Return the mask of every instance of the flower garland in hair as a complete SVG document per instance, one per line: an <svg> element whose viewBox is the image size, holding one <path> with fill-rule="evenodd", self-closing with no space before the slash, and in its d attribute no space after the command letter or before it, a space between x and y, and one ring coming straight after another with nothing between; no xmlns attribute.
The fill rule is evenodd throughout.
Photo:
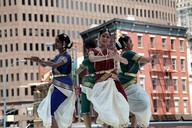
<svg viewBox="0 0 192 128"><path fill-rule="evenodd" d="M120 47L118 48L122 48L122 46L120 42L118 41L115 43Z"/></svg>

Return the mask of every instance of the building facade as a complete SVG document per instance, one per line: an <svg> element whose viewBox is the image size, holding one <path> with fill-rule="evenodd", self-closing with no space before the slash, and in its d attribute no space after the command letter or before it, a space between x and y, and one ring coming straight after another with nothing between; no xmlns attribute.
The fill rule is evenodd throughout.
<svg viewBox="0 0 192 128"><path fill-rule="evenodd" d="M177 24L180 26L187 27L188 29L188 34L191 35L192 35L192 0L177 0L176 3L176 7L177 11L176 12L177 16L176 14L177 18Z"/></svg>
<svg viewBox="0 0 192 128"><path fill-rule="evenodd" d="M172 26L156 24L151 23L118 19L113 19L101 25L91 29L85 31L81 33L81 35L84 41L91 39L97 39L99 31L103 26L111 30L112 36L111 40L111 45L114 46L114 44L121 35L128 35L132 39L133 45L133 51L137 52L139 55L150 56L157 53L161 55L161 57L155 61L153 61L149 64L142 68L138 74L138 82L147 92L150 97L151 103L152 121L159 121L180 120L180 118L189 119L191 112L190 98L189 89L188 77L187 56L187 44L186 33L187 29L183 27Z"/></svg>
<svg viewBox="0 0 192 128"><path fill-rule="evenodd" d="M9 114L12 115L18 115L12 119L7 121L7 126L14 124L23 127L30 121L27 117L28 109L21 106L29 104L34 102L33 92L35 87L35 82L43 81L41 73L39 73L39 66L35 63L28 61L24 63L22 61L25 57L38 56L43 59L48 60L52 58L57 52L51 47L46 47L46 43L54 42L56 34L65 33L69 35L74 44L74 48L78 50L78 55L82 57L82 40L79 33L86 30L91 27L105 22L114 18L128 19L156 23L166 25L176 25L176 10L175 12L176 5L175 0L121 0L120 2L116 0L99 0L95 1L83 0L0 0L0 72L0 97L4 98L0 102L0 115L2 120L3 116L3 112L6 108L7 111L20 108L16 114ZM42 72L46 73L51 68L47 68ZM4 96L4 92L6 92L6 96ZM22 118L18 116L22 114ZM6 81L4 79L6 75ZM4 105L5 101L7 105ZM18 120L22 119L22 121Z"/></svg>

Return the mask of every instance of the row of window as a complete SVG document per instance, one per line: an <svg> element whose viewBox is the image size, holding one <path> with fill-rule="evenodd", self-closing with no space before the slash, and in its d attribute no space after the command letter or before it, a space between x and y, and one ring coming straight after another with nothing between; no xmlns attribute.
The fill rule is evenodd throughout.
<svg viewBox="0 0 192 128"><path fill-rule="evenodd" d="M83 2L76 1L70 0L22 0L22 5L30 5L28 6L32 5L32 1L34 6L42 6L49 7L47 6L55 7L53 6L59 7L59 6L63 8L65 4L66 8L69 8L69 5L71 9L74 9L74 6L76 7L75 9L78 10L79 9L79 5L80 3L80 8L84 8L82 7L85 6L86 9L89 3L89 7L90 9L92 8L92 4L94 4L95 7L96 5L96 3L91 3L84 2L84 4L83 6ZM175 1L173 0L133 0L131 1L142 2L156 4L157 4L170 7L175 7ZM11 1L13 0L6 1L8 0L3 0L3 3L0 2L0 7L2 3L3 6L9 5L10 7L13 3L13 5L17 5L17 0Z"/></svg>
<svg viewBox="0 0 192 128"><path fill-rule="evenodd" d="M164 83L162 86L164 86L164 90L166 91L170 91L170 88L173 86L170 84L174 84L173 85L174 92L177 92L182 90L178 90L178 85L179 87L178 83L178 79L173 78L171 82L170 78L165 78ZM160 82L160 81L157 77L153 77L152 79L152 83L153 91L158 91L158 89L157 89ZM182 86L181 84L182 88L183 93L184 92L187 92L187 86L186 79L181 79Z"/></svg>
<svg viewBox="0 0 192 128"><path fill-rule="evenodd" d="M163 64L163 70L166 71L170 71L170 70L174 71L178 71L179 70L183 72L186 71L186 67L185 64L186 66L185 58L182 58L181 56L180 61L180 67L178 67L177 62L180 60L174 57L175 58L166 58L164 57L162 61L162 64L160 63L162 66ZM156 69L156 66L157 62L156 61L158 60L153 60L151 63L152 69Z"/></svg>
<svg viewBox="0 0 192 128"><path fill-rule="evenodd" d="M23 46L23 51L29 51L27 50L31 51L35 51L33 50L38 51L46 51L44 50L48 51L52 51L50 50L55 51L54 47L50 48L51 47L46 47L46 44L42 43L41 44L37 43L33 44L35 43L28 43L28 46L27 43L24 43ZM4 47L4 52L2 46L1 44L0 46L0 53L5 52L11 52L20 51L19 48L20 50L18 43L16 43L15 46L12 44L11 43L9 47L8 44L5 44ZM1 60L0 62L0 68L1 66Z"/></svg>
<svg viewBox="0 0 192 128"><path fill-rule="evenodd" d="M173 50L173 51L177 50L177 46L179 47L181 52L184 52L185 50L184 40L183 39L179 39L179 42L177 42L176 38L173 38L161 37L161 41L159 41L159 38L158 40L154 37L150 37L150 48L155 49L155 48L159 48L160 43L161 43L161 46L163 50ZM145 44L144 40L143 39L143 34L138 34L137 38L138 42L138 46L139 48L143 48Z"/></svg>
<svg viewBox="0 0 192 128"><path fill-rule="evenodd" d="M20 89L22 88L15 88L17 89L11 88L13 89L8 90L10 89L6 89L6 97L12 97L17 96L21 96L21 92ZM25 96L32 95L33 95L33 92L34 90L28 88L24 88L24 94ZM0 96L3 97L3 90L0 90ZM29 91L30 89L31 93L29 95Z"/></svg>
<svg viewBox="0 0 192 128"><path fill-rule="evenodd" d="M24 73L24 78L22 78L26 81L35 81L39 80L39 76L38 75L40 74L36 73L37 74L33 73L28 74L30 73ZM21 74L17 73L15 74L11 73L13 74L7 74L7 75L6 79L7 77L6 82L12 81L10 82L19 81L20 81ZM2 73L0 76L0 82L3 82L4 77Z"/></svg>
<svg viewBox="0 0 192 128"><path fill-rule="evenodd" d="M4 61L3 63L3 60L0 59L0 68L4 67L8 67L8 66L13 64L16 63L15 66L19 66L19 59L17 58L14 62L14 59L10 59L10 61L7 60L9 59L5 59L5 63L3 66ZM34 64L32 61L28 61L24 62L24 65L28 65L28 62L30 66L33 66ZM47 58L47 61L51 60L49 59L51 58ZM40 58L43 60L45 60L45 58ZM34 63L36 64L34 65L38 65L38 63ZM26 78L25 80L27 80ZM1 83L1 79L0 81ZM10 63L10 64L9 65L9 63ZM31 80L32 80L32 79L31 78Z"/></svg>
<svg viewBox="0 0 192 128"><path fill-rule="evenodd" d="M33 28L26 29L28 28L23 28L23 35L21 36L34 36L39 37L39 36L43 37L45 36L50 37L54 37L59 34L62 33L66 33L70 38L75 39L80 39L80 36L79 31L77 31L63 30L47 29L40 29L36 28L32 29ZM0 38L7 37L12 37L16 36L17 37L19 33L18 34L18 30L16 27L15 29L11 29L7 30L9 29L0 30ZM1 49L0 47L0 51L1 53Z"/></svg>
<svg viewBox="0 0 192 128"><path fill-rule="evenodd" d="M36 14L34 14L34 15L30 13L30 14L23 13L22 16L22 20L25 21L46 22L50 22L54 23L56 21L58 23L63 23L64 25L65 21L67 24L75 24L75 21L78 26L80 24L79 22L80 18L78 17L71 17L71 18L68 16L65 17L60 15L54 16L56 15L50 15L46 14L45 17L43 14L39 14L39 16ZM166 12L150 10L130 8L128 8L128 11L125 7L124 9L124 15L134 15L138 17L152 18L161 19L169 21L176 21L176 16L173 14ZM14 21L18 21L18 18L16 13L14 14L8 14L0 15L0 23L3 21L1 20L2 18L4 23L5 23L9 21L10 22ZM122 15L123 12L122 11L121 6L120 8L120 14ZM90 18L90 23L88 24L92 24L93 22L93 19L91 19ZM116 10L116 14L118 14L117 8ZM82 26L84 24L82 23L81 23ZM111 13L109 12L107 11L107 13ZM98 21L96 20L94 20L94 21ZM94 23L97 24L97 22ZM66 17L66 22L65 20ZM126 12L127 10L127 14ZM88 19L87 17L86 19ZM70 21L71 19L71 23ZM92 23L91 21L92 20Z"/></svg>
<svg viewBox="0 0 192 128"><path fill-rule="evenodd" d="M153 109L154 113L158 113L159 109L161 112L162 106L166 111L167 113L171 113L171 107L172 109L174 104L175 113L178 114L180 114L182 110L180 109L183 109L184 113L185 114L189 114L189 112L188 99L183 98L183 101L182 101L179 99L174 99L174 101L171 101L171 99L165 99L165 101L164 105L162 105L162 101L159 99L153 99ZM184 107L181 107L181 103L182 105ZM163 107L164 106L166 107Z"/></svg>

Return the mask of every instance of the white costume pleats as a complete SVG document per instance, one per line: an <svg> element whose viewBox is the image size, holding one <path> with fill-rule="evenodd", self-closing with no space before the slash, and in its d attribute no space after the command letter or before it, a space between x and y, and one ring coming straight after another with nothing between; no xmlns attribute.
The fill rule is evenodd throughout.
<svg viewBox="0 0 192 128"><path fill-rule="evenodd" d="M75 92L68 90L64 89L60 87L55 86L55 87L68 97L63 103L62 102L56 111L55 111L54 115L55 115L54 117L57 123L58 127L59 128L65 128L69 127L72 123L74 110L75 110L75 101L76 99ZM51 95L53 91L54 87L53 83L49 88L48 94L47 95L40 104L37 110L39 117L43 122L43 126L49 128L50 128L52 124L51 107Z"/></svg>
<svg viewBox="0 0 192 128"><path fill-rule="evenodd" d="M84 86L83 85L82 90L87 96L87 97L92 103L94 107L94 109L98 114L97 123L103 124L105 123L112 126L116 128L120 128L127 127L129 123L129 107L128 103L121 93L116 89L116 86L114 80L111 78L108 79L108 80L101 82L96 83L92 89L89 88Z"/></svg>
<svg viewBox="0 0 192 128"><path fill-rule="evenodd" d="M133 84L129 86L125 89L126 94L128 97L128 101L130 109L130 113L131 111L136 117L138 125L140 125L142 127L148 127L149 125L150 120L151 116L151 112L150 101L149 97L147 93L141 86L142 85L137 84Z"/></svg>

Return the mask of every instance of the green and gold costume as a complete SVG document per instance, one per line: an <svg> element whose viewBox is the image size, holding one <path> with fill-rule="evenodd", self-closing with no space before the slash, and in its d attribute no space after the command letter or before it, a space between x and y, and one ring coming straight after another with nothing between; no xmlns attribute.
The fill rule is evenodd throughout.
<svg viewBox="0 0 192 128"><path fill-rule="evenodd" d="M83 82L82 86L87 86L85 87L93 88L93 87L95 83L95 79L94 74L95 76L95 70L93 66L93 65L88 58L85 58L82 63L81 66L82 67L87 67L88 69L89 74L87 74ZM82 114L88 114L90 111L90 102L87 98L85 93L82 92L82 96L81 94L82 98L81 107Z"/></svg>

